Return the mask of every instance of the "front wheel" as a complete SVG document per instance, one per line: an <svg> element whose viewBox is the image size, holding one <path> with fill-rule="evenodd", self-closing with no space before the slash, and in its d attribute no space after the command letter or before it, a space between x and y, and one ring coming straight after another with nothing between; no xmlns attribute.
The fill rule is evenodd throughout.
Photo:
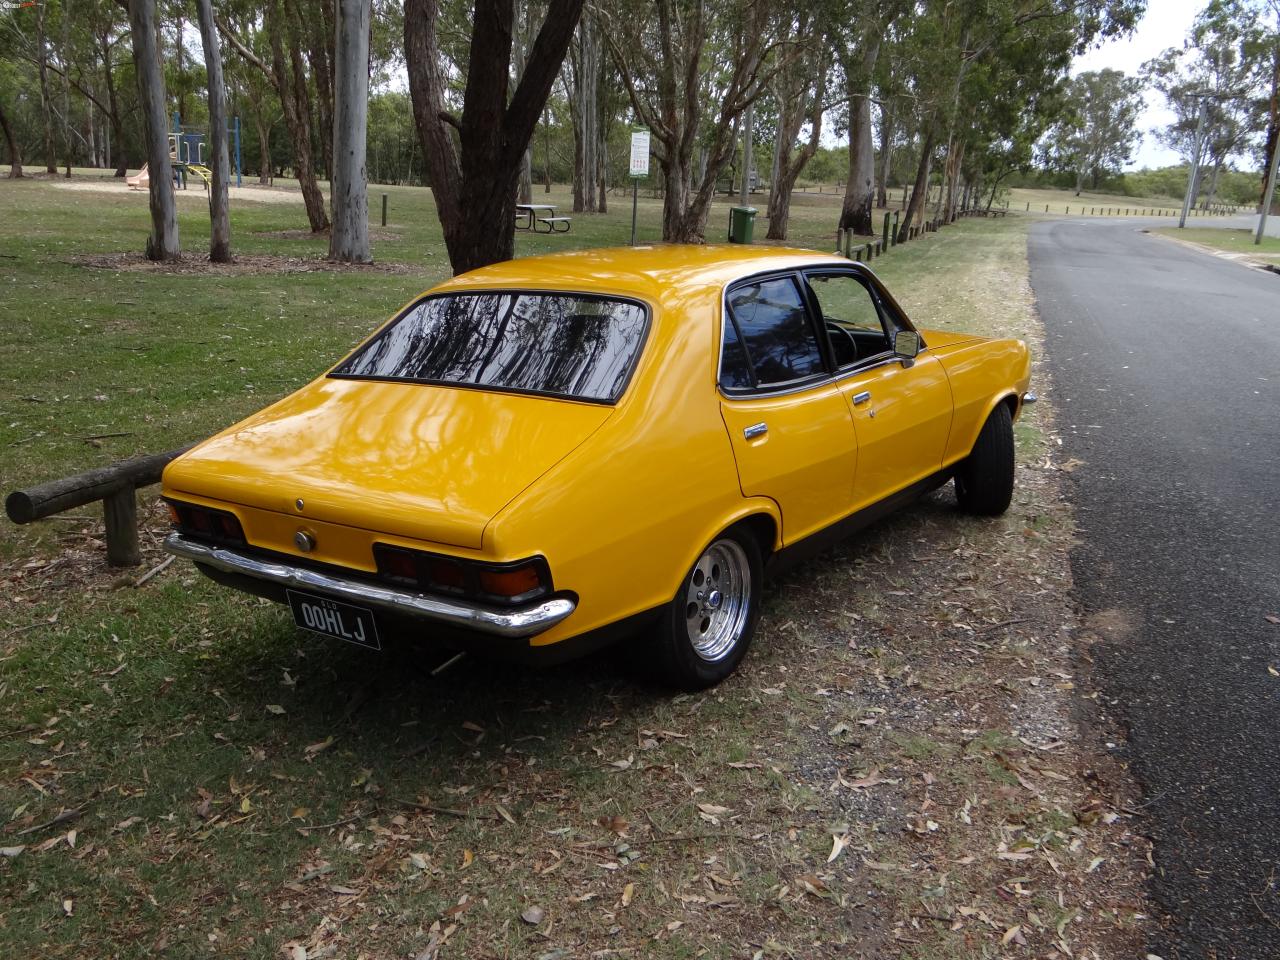
<svg viewBox="0 0 1280 960"><path fill-rule="evenodd" d="M993 411L984 425L969 456L959 464L954 479L957 498L961 509L973 514L991 516L1003 514L1011 503L1014 484L1015 463L1012 419L1008 405L1002 402Z"/></svg>
<svg viewBox="0 0 1280 960"><path fill-rule="evenodd" d="M749 532L739 529L724 532L705 549L685 578L658 626L656 641L658 660L665 680L682 689L695 690L718 684L734 671L748 649L759 616L762 581L762 562L760 544Z"/></svg>

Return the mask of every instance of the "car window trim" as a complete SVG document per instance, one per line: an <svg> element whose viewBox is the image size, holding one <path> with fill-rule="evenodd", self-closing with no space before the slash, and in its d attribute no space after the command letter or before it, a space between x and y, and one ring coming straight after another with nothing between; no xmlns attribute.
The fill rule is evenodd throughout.
<svg viewBox="0 0 1280 960"><path fill-rule="evenodd" d="M813 300L813 308L820 325L826 334L829 343L830 333L826 330L825 317L821 309L821 302L809 281L809 277L816 274L834 277L849 277L859 284L869 295L883 333L888 340L892 337L888 329L888 325L898 326L892 319L886 317L887 312L874 286L863 276L856 271L850 270L839 265L834 265L829 270L821 267L807 268L802 271L802 276ZM873 360L892 354L891 349L882 351L844 366L837 366L834 362L834 347L831 351L832 368L837 375L857 368Z"/></svg>
<svg viewBox="0 0 1280 960"><path fill-rule="evenodd" d="M740 329L733 319L728 297L732 290L750 282L782 276L793 276L798 282L804 280L808 271L824 271L852 276L860 280L875 297L878 307L884 310L899 330L919 331L874 274L860 264L825 263L818 262L811 265L765 271L738 278L725 285L721 297L722 321L720 326L715 383L717 390L724 399L737 401L783 396L803 392L822 385L839 383L847 379L892 363L900 362L900 358L890 352L876 354L853 366L837 369L831 365L832 351L824 325L819 322L820 312L813 303L817 295L807 290L807 282L800 283L801 292L812 326L817 332L827 372L798 381L762 388L726 388L721 381L724 346L724 325L726 321L733 322L742 344ZM919 357L929 349L921 335ZM744 343L743 351L750 366L752 362ZM752 365L752 379L756 381Z"/></svg>
<svg viewBox="0 0 1280 960"><path fill-rule="evenodd" d="M746 357L753 384L751 388L726 388L721 382L725 341L723 321L721 327L716 376L717 388L727 396L740 398L751 396L773 395L798 391L828 380L832 374L830 346L815 320L814 311L799 267L779 270L766 271L736 280L726 286L722 298L722 317L732 323L740 345ZM790 278L799 296L811 331L814 335L823 368L821 372L779 383L760 386L754 363L728 299L733 290L749 284L783 278Z"/></svg>
<svg viewBox="0 0 1280 960"><path fill-rule="evenodd" d="M649 303L635 296L556 288L522 287L470 287L429 292L412 301L392 318L378 327L327 370L324 376L331 379L416 384L441 387L452 387L607 406L616 406L625 398L647 347L652 329L653 310ZM421 378L359 375L334 372L338 368L428 300L447 297L490 295L496 294L561 296L633 304L643 311L643 329L625 377L614 398L580 397L556 392Z"/></svg>

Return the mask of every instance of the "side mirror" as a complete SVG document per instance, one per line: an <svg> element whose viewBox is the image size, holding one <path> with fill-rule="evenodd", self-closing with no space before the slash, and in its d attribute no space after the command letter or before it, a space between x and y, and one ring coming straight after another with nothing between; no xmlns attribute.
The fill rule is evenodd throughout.
<svg viewBox="0 0 1280 960"><path fill-rule="evenodd" d="M921 343L919 333L913 330L899 330L894 333L892 346L893 352L897 357L905 362L913 361L920 351Z"/></svg>

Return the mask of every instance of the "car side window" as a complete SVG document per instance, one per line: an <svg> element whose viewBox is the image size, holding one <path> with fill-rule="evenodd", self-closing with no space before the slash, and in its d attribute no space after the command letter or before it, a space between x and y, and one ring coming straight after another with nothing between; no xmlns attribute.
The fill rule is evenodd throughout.
<svg viewBox="0 0 1280 960"><path fill-rule="evenodd" d="M846 368L890 350L894 325L881 309L872 291L857 276L847 273L809 273L806 279L817 303L831 344L835 364L838 369Z"/></svg>
<svg viewBox="0 0 1280 960"><path fill-rule="evenodd" d="M745 348L757 387L771 387L794 382L824 372L822 354L800 290L795 280L788 276L762 279L737 286L729 292L728 302L731 315L727 322L721 368L721 383L727 388L751 386L750 382L743 384L735 370L733 352Z"/></svg>

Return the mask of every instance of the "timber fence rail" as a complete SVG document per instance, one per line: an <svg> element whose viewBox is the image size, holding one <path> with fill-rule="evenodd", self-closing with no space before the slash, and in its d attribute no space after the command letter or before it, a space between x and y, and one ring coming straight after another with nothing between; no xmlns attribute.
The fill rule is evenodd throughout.
<svg viewBox="0 0 1280 960"><path fill-rule="evenodd" d="M165 465L195 445L191 444L165 453L141 456L29 488L10 492L5 501L5 510L10 520L17 524L26 524L98 501L103 503L108 565L117 567L136 566L141 562L138 534L136 490L159 482Z"/></svg>

